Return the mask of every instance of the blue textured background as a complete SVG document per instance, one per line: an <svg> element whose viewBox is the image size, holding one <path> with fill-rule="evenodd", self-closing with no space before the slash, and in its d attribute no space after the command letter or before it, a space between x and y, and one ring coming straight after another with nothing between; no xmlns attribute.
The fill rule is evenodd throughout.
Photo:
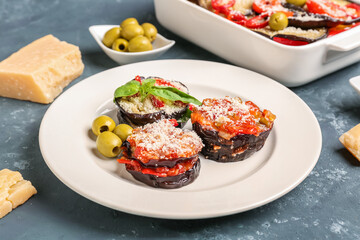
<svg viewBox="0 0 360 240"><path fill-rule="evenodd" d="M214 219L182 221L155 219L131 215L113 210L94 203L72 191L59 181L48 168L42 158L38 142L38 131L43 115L49 106L0 97L0 169L7 168L19 171L36 186L38 193L27 202L0 220L0 239L144 239L329 239L360 239L360 172L359 163L343 148L338 139L341 134L360 122L360 98L347 82L349 78L360 74L359 62L305 86L291 89L308 104L315 114L321 126L323 137L323 146L320 159L308 178L292 191L283 197L262 207L244 213ZM158 28L160 33L166 37L176 40L176 45L164 55L160 59L198 59L222 62L227 62L161 27L155 18L153 1L149 0L79 0L75 1L65 0L50 1L44 0L0 0L0 61L15 51L34 40L50 33L62 40L78 45L82 53L85 69L83 75L71 83L69 87L87 77L118 65L102 52L87 30L90 25L103 24L118 24L127 17L136 17L141 22L153 22ZM294 127L302 122L294 122Z"/></svg>

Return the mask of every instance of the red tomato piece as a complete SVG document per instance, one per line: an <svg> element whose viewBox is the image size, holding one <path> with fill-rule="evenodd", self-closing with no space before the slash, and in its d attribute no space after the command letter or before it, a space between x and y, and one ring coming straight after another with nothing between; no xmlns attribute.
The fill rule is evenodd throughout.
<svg viewBox="0 0 360 240"><path fill-rule="evenodd" d="M161 86L168 86L176 88L175 87L175 86L166 80L162 79L156 79L156 85Z"/></svg>
<svg viewBox="0 0 360 240"><path fill-rule="evenodd" d="M240 21L247 20L245 16L239 12L237 11L231 10L233 11L229 11L229 13L227 15L227 19L231 20L232 21Z"/></svg>
<svg viewBox="0 0 360 240"><path fill-rule="evenodd" d="M351 3L346 5L347 11L348 13L353 19L356 18L360 17L360 5L353 3Z"/></svg>
<svg viewBox="0 0 360 240"><path fill-rule="evenodd" d="M331 2L327 0L307 0L306 4L309 12L317 14L325 14L331 17L341 19L346 18L348 15L346 9L346 7L341 6L333 2Z"/></svg>
<svg viewBox="0 0 360 240"><path fill-rule="evenodd" d="M142 80L140 76L138 74L134 79L134 80L139 82L141 85L142 81Z"/></svg>
<svg viewBox="0 0 360 240"><path fill-rule="evenodd" d="M194 107L194 105L193 104L189 104L189 110L192 111L193 111Z"/></svg>
<svg viewBox="0 0 360 240"><path fill-rule="evenodd" d="M266 13L270 15L273 13L277 12L281 12L285 13L288 17L293 15L293 12L292 12L285 8L281 5L281 0L254 0L252 7L255 12L260 13Z"/></svg>
<svg viewBox="0 0 360 240"><path fill-rule="evenodd" d="M213 9L219 13L224 13L222 14L228 15L230 10L228 9L231 7L235 4L235 0L212 0L211 3Z"/></svg>
<svg viewBox="0 0 360 240"><path fill-rule="evenodd" d="M244 26L250 28L263 28L268 25L268 20L266 20L266 17L268 16L260 15L255 17L254 17L246 21Z"/></svg>
<svg viewBox="0 0 360 240"><path fill-rule="evenodd" d="M335 27L330 28L328 31L328 36L326 37L330 37L342 32L346 31L350 29L360 25L360 22L356 23L355 23L351 25L341 25L343 24L338 25Z"/></svg>
<svg viewBox="0 0 360 240"><path fill-rule="evenodd" d="M179 125L176 119L169 119L169 121L174 125L172 126L176 126L175 127Z"/></svg>
<svg viewBox="0 0 360 240"><path fill-rule="evenodd" d="M273 40L279 43L291 46L300 46L309 44L308 42L304 41L300 41L292 40L284 38L278 37L274 37Z"/></svg>
<svg viewBox="0 0 360 240"><path fill-rule="evenodd" d="M164 107L165 106L164 102L159 99L153 95L151 95L151 101L153 105L154 106L158 108Z"/></svg>

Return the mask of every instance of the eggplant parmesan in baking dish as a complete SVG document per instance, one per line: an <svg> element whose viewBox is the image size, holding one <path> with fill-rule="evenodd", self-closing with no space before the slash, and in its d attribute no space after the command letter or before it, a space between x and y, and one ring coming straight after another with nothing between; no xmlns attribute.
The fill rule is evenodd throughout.
<svg viewBox="0 0 360 240"><path fill-rule="evenodd" d="M123 144L123 156L117 161L126 165L126 170L137 180L153 187L170 189L177 188L187 185L195 180L199 174L200 166L199 153L203 146L202 142L195 132L188 130L183 130L174 126L174 121L166 119L164 119L157 122L149 124L136 128Z"/></svg>
<svg viewBox="0 0 360 240"><path fill-rule="evenodd" d="M247 28L279 43L292 46L299 46L306 45L351 29L360 25L360 2L357 0L265 0L189 0L214 13L224 17L232 22Z"/></svg>
<svg viewBox="0 0 360 240"><path fill-rule="evenodd" d="M157 77L150 77L146 78L137 76L134 79L116 89L114 96L114 101L118 107L118 118L120 122L126 123L134 127L142 126L148 123L152 123L162 119L176 119L179 126L183 127L190 117L189 103L193 103L198 105L202 103L188 94L189 92L187 87L180 82L167 80Z"/></svg>
<svg viewBox="0 0 360 240"><path fill-rule="evenodd" d="M191 116L191 120L193 125L193 129L200 137L205 145L201 152L206 158L220 162L231 162L243 160L262 148L273 126L276 116L268 110L261 111L257 105L250 101L244 101L239 97L225 97L223 98L210 98L204 99L201 106L194 107Z"/></svg>

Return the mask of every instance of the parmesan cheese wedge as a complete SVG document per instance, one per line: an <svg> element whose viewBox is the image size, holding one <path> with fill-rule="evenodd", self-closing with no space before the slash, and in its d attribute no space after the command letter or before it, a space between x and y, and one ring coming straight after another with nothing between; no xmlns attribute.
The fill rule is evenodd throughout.
<svg viewBox="0 0 360 240"><path fill-rule="evenodd" d="M8 214L13 209L27 201L31 196L37 193L35 188L30 181L24 180L20 173L6 169L0 170L0 218L1 218Z"/></svg>
<svg viewBox="0 0 360 240"><path fill-rule="evenodd" d="M358 124L347 132L340 136L339 140L360 162L360 124Z"/></svg>
<svg viewBox="0 0 360 240"><path fill-rule="evenodd" d="M47 104L54 100L70 82L82 74L84 67L81 58L81 54L78 47L60 40L51 35L47 35L33 42L16 52L6 59L0 62L0 96L30 101Z"/></svg>

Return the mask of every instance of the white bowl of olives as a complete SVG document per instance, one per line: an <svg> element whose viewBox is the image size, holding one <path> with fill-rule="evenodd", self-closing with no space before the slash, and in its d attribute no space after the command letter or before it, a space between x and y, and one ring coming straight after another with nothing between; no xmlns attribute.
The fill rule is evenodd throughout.
<svg viewBox="0 0 360 240"><path fill-rule="evenodd" d="M124 22L127 20L131 22L134 18L124 20L120 25L98 25L90 26L89 29L90 33L101 48L108 56L120 65L155 59L164 53L174 45L176 41L167 39L158 33L153 24L146 23L139 25L136 21L124 26Z"/></svg>

